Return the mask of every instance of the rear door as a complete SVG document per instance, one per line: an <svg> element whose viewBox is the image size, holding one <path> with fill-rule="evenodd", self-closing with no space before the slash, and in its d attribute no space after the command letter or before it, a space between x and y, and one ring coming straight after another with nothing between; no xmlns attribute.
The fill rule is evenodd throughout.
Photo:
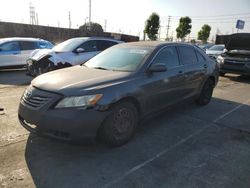
<svg viewBox="0 0 250 188"><path fill-rule="evenodd" d="M7 67L18 66L22 64L20 56L21 54L19 43L16 41L10 41L12 42L7 42L0 45L0 67Z"/></svg>
<svg viewBox="0 0 250 188"><path fill-rule="evenodd" d="M183 45L179 45L178 48L179 53L181 62L184 66L184 72L186 87L185 93L187 94L186 97L188 97L195 94L195 93L198 89L204 78L207 70L207 63L206 65L205 61L199 60L199 62L196 53L196 51L193 46Z"/></svg>
<svg viewBox="0 0 250 188"><path fill-rule="evenodd" d="M158 110L176 102L183 99L182 98L184 94L185 85L183 72L184 72L183 66L180 64L178 54L175 46L163 47L155 57L152 64L165 64L167 68L167 72L157 72L147 75L146 82L144 88L146 99L145 101L147 109L147 112L152 112Z"/></svg>
<svg viewBox="0 0 250 188"><path fill-rule="evenodd" d="M31 54L34 50L39 48L38 43L34 41L19 41L19 43L21 50L20 58L20 62L24 65L26 64L26 61Z"/></svg>

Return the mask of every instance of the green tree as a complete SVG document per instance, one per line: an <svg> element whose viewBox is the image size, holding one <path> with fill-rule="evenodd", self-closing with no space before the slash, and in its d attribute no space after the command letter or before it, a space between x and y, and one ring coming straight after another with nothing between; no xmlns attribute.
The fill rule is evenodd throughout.
<svg viewBox="0 0 250 188"><path fill-rule="evenodd" d="M192 20L188 17L181 17L179 21L179 25L176 29L177 34L177 38L180 38L181 40L185 40L184 39L186 36L187 35L191 33L192 24L191 26L191 24Z"/></svg>
<svg viewBox="0 0 250 188"><path fill-rule="evenodd" d="M158 14L156 13L152 13L149 17L146 22L145 30L144 31L147 35L150 40L156 40L157 38L158 31L160 26L160 18Z"/></svg>
<svg viewBox="0 0 250 188"><path fill-rule="evenodd" d="M209 25L205 24L204 24L201 29L198 33L198 40L202 40L203 44L207 43L207 41L210 35L211 27Z"/></svg>
<svg viewBox="0 0 250 188"><path fill-rule="evenodd" d="M83 25L79 27L79 29L86 33L90 33L92 35L98 35L103 33L103 29L101 25L97 23L91 22L90 23L86 23Z"/></svg>
<svg viewBox="0 0 250 188"><path fill-rule="evenodd" d="M192 44L196 44L196 40L195 39L191 39L190 41Z"/></svg>

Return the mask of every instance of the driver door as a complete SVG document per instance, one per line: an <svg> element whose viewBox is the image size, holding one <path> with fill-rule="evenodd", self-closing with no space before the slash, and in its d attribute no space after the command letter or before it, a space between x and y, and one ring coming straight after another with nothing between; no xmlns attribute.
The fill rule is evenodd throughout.
<svg viewBox="0 0 250 188"><path fill-rule="evenodd" d="M78 53L78 52L75 52L76 55L75 56L73 60L73 64L76 65L84 63L99 53L99 51L97 47L97 41L95 40L91 40L84 42L84 43L77 47L77 49L82 48L83 50L83 51ZM76 49L74 50L76 51Z"/></svg>
<svg viewBox="0 0 250 188"><path fill-rule="evenodd" d="M159 110L182 99L185 94L185 80L183 75L184 71L183 65L181 65L179 59L176 47L174 46L169 46L160 50L153 60L152 64L166 64L167 72L158 72L150 73L147 77L147 82L144 88L144 92L146 96L145 101L147 112L151 112Z"/></svg>

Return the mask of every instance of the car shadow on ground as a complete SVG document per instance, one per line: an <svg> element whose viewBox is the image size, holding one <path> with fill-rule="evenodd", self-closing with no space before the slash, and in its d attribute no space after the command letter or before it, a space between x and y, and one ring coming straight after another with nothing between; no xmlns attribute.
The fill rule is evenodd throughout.
<svg viewBox="0 0 250 188"><path fill-rule="evenodd" d="M141 164L149 159L186 138L198 130L205 128L212 123L217 118L223 114L236 107L241 104L216 98L214 98L209 105L202 107L197 107L194 103L189 101L173 107L155 116L142 121L139 127L134 139L125 145L117 148L108 147L100 144L92 145L73 145L32 135L29 136L26 147L25 156L27 165L34 183L37 188L50 187L101 187L108 184L123 175L138 164ZM141 175L135 178L143 188L148 186L143 183L143 178L151 177L150 173L146 174L142 173ZM218 136L210 140L216 144L224 141L216 141ZM207 148L197 152L204 158L209 157L201 153ZM247 111L242 114L250 112L250 107L246 104ZM176 162L182 157L178 156L172 163ZM155 174L156 177L161 177L163 174ZM180 155L189 155L188 151ZM232 118L239 115L237 114L232 114ZM208 144L201 148L212 146ZM187 160L183 165L189 165ZM221 153L226 151L215 151ZM249 119L244 122L249 126L247 122ZM214 169L214 174L218 173ZM195 173L194 169L191 173ZM222 120L221 124L224 126ZM216 145L215 149L218 149Z"/></svg>
<svg viewBox="0 0 250 188"><path fill-rule="evenodd" d="M0 70L0 85L15 85L19 86L24 85L29 85L30 83L33 78L29 76L26 75L26 70Z"/></svg>

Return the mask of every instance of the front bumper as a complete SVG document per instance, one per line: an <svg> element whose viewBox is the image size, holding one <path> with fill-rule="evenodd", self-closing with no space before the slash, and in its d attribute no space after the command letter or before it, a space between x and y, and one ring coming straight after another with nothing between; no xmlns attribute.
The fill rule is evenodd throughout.
<svg viewBox="0 0 250 188"><path fill-rule="evenodd" d="M55 69L54 63L51 61L49 59L50 56L46 56L44 57L38 61L34 60L35 59L29 58L27 61L27 72L26 74L30 76L35 77L44 73L51 71Z"/></svg>
<svg viewBox="0 0 250 188"><path fill-rule="evenodd" d="M18 111L18 117L21 125L29 131L36 134L62 140L71 141L93 141L95 140L98 129L104 120L108 115L110 111L98 111L94 109L79 109L75 108L61 109L54 109L53 107L56 101L61 97L55 94L51 94L55 100L52 100L42 106L36 107L31 106L22 99L21 100Z"/></svg>
<svg viewBox="0 0 250 188"><path fill-rule="evenodd" d="M250 62L238 62L226 61L222 64L220 64L220 73L232 73L237 74L250 75Z"/></svg>

